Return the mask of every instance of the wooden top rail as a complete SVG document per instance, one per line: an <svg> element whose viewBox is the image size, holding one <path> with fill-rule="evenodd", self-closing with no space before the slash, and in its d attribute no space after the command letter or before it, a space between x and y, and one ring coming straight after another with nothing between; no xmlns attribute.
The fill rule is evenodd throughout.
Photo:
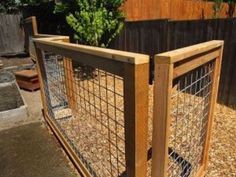
<svg viewBox="0 0 236 177"><path fill-rule="evenodd" d="M130 63L135 65L148 63L149 61L149 56L147 55L133 53L110 49L95 47L75 44L64 42L62 41L67 37L63 36L58 36L54 37L44 38L37 39L35 37L34 41L37 47L44 47L42 48L47 49L50 51L56 51L58 52L60 50L65 52L60 52L61 55L68 55L68 52L78 52L78 56L81 53L91 55L108 59L125 63Z"/></svg>
<svg viewBox="0 0 236 177"><path fill-rule="evenodd" d="M159 54L155 56L155 60L156 64L173 64L173 79L174 79L183 75L188 72L201 66L202 65L207 63L215 59L220 57L222 53L222 49L224 44L224 41L218 41L214 40L216 41L211 41L195 45L188 47L183 48L160 54Z"/></svg>
<svg viewBox="0 0 236 177"><path fill-rule="evenodd" d="M198 55L201 54L207 53L218 49L225 43L222 41L218 40L214 40L212 41L211 41L195 45L188 47L183 48L160 54L156 55L156 62L159 63L175 63ZM213 57L212 59L214 59Z"/></svg>
<svg viewBox="0 0 236 177"><path fill-rule="evenodd" d="M26 25L31 24L32 25L33 35L37 35L38 34L38 30L36 18L35 16L30 16L32 17L29 17L25 19L24 18L24 22Z"/></svg>

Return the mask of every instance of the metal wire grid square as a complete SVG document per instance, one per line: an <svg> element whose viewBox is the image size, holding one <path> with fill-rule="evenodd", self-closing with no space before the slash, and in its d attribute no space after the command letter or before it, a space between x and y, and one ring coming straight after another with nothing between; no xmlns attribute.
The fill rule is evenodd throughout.
<svg viewBox="0 0 236 177"><path fill-rule="evenodd" d="M45 58L44 63L45 61L46 78L47 82L47 86L50 92L49 93L49 97L52 108L61 107L67 106L68 102L65 91L65 79L64 75L63 58L59 55L54 55L51 53L48 52L44 53Z"/></svg>
<svg viewBox="0 0 236 177"><path fill-rule="evenodd" d="M214 61L208 63L203 65L196 69L178 78L174 82L175 84L172 90L172 101L169 145L169 154L168 173L167 171L169 177L190 177L194 176L200 167L203 156L204 144L206 140L206 135L208 118L209 110L209 102L211 94L212 81L214 65Z"/></svg>
<svg viewBox="0 0 236 177"><path fill-rule="evenodd" d="M126 169L125 160L125 148L124 125L124 103L123 78L99 69L86 66L80 63L73 62L73 68L69 67L63 62L70 59L64 59L60 56L56 55L46 55L44 57L44 62L46 71L45 88L46 89L45 93L48 101L47 105L49 110L50 115L58 126L68 141L77 153L81 160L90 172L92 176L123 176ZM66 83L73 83L69 88L72 94L68 94ZM65 73L72 73L72 77L67 79ZM70 108L69 103L72 100L74 106Z"/></svg>

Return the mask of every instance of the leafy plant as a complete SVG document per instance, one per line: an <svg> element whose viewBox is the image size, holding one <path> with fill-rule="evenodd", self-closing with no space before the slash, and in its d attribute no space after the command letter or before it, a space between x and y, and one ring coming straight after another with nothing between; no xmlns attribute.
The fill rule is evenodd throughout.
<svg viewBox="0 0 236 177"><path fill-rule="evenodd" d="M120 10L120 6L123 4L124 0L63 0L55 5L55 13L64 13L66 17L67 22L74 32L74 37L79 43L86 44L94 46L98 46L107 47L113 38L117 36L123 27L123 23L124 15L122 11Z"/></svg>
<svg viewBox="0 0 236 177"><path fill-rule="evenodd" d="M0 3L0 13L6 13L10 14L14 13L18 13L19 11L17 2L14 0L1 0Z"/></svg>
<svg viewBox="0 0 236 177"><path fill-rule="evenodd" d="M27 5L33 6L37 6L41 4L42 3L48 2L53 0L18 0L20 1L20 5L23 6L29 6Z"/></svg>
<svg viewBox="0 0 236 177"><path fill-rule="evenodd" d="M213 17L216 18L218 18L221 10L222 10L222 4L223 2L228 4L228 13L227 11L228 17L232 18L234 15L236 8L236 0L209 0L214 2L213 7L214 13Z"/></svg>
<svg viewBox="0 0 236 177"><path fill-rule="evenodd" d="M236 0L227 0L228 6L228 12L227 13L230 18L232 18L234 15L236 7Z"/></svg>
<svg viewBox="0 0 236 177"><path fill-rule="evenodd" d="M222 6L223 0L214 0L213 8L214 14L213 13L213 18L218 18L220 13L222 9Z"/></svg>

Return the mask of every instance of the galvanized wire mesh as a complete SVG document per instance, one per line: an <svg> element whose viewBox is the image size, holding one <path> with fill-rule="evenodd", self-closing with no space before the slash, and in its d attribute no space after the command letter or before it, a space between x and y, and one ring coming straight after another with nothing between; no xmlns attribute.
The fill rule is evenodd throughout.
<svg viewBox="0 0 236 177"><path fill-rule="evenodd" d="M52 54L44 51L43 60L46 75L44 79L44 90L47 101L47 108L51 118L52 118L70 144L77 153L80 159L88 169L92 176L122 176L126 170L125 159L125 148L124 125L124 103L123 78L99 69L90 67L77 62L66 59L61 56Z"/></svg>
<svg viewBox="0 0 236 177"><path fill-rule="evenodd" d="M168 175L170 177L191 177L195 175L199 169L202 163L203 154L204 146L206 139L207 124L208 120L209 110L209 102L211 94L212 81L214 62L212 61L178 78L174 82L174 86L172 90L172 104L170 133L169 144L169 152Z"/></svg>

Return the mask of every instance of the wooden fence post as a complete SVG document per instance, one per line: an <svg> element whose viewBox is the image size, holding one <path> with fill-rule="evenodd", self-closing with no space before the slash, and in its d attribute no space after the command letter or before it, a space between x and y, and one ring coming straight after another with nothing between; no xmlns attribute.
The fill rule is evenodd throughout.
<svg viewBox="0 0 236 177"><path fill-rule="evenodd" d="M125 64L124 85L124 103L125 109L124 107L125 115L125 137L126 163L127 177L146 177L147 173L147 149L148 127L148 88L149 64L145 64L135 65L127 63Z"/></svg>
<svg viewBox="0 0 236 177"><path fill-rule="evenodd" d="M44 115L47 111L47 106L46 102L47 102L45 93L45 89L44 80L46 76L44 72L46 71L44 70L43 69L43 58L42 51L40 49L39 50L35 44L34 45L36 53L36 60L37 68L36 66L37 70L39 79L40 86L41 98L43 109Z"/></svg>
<svg viewBox="0 0 236 177"><path fill-rule="evenodd" d="M223 43L220 50L220 56L215 59L212 82L211 95L209 105L209 110L207 128L206 135L206 139L204 147L203 158L204 170L206 170L207 165L209 156L208 155L209 151L210 143L212 128L214 113L215 107L217 100L218 91L219 87L219 83L220 77L222 60L223 52L223 45L224 47Z"/></svg>
<svg viewBox="0 0 236 177"><path fill-rule="evenodd" d="M159 64L156 56L155 59L155 74L154 97L154 103L153 124L153 128L152 157L153 163L155 162L156 164L152 164L152 177L165 177L167 176L168 150L169 127L170 125L170 112L171 98L171 94L173 75L173 64Z"/></svg>
<svg viewBox="0 0 236 177"><path fill-rule="evenodd" d="M65 81L66 91L69 107L70 108L73 110L77 109L76 108L76 94L75 83L73 75L73 67L72 60L68 58L63 57L63 61L65 77ZM69 37L68 39L64 39L63 42L68 42L69 44Z"/></svg>

